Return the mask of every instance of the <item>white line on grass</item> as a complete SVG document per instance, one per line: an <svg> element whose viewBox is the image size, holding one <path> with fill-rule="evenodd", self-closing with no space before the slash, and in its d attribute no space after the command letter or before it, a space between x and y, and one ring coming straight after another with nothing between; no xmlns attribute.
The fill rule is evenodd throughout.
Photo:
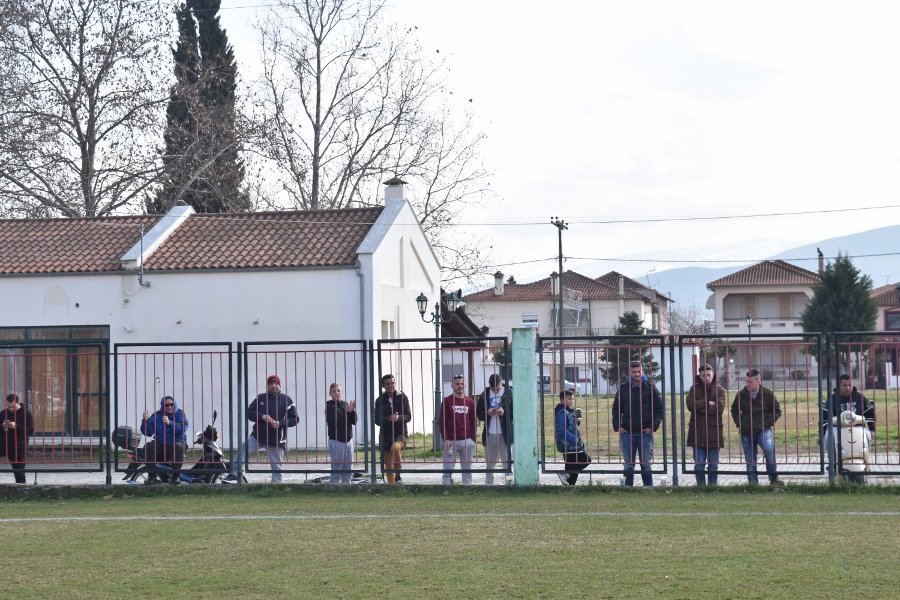
<svg viewBox="0 0 900 600"><path fill-rule="evenodd" d="M711 512L633 512L590 511L586 512L567 512L459 513L383 514L332 514L310 515L166 515L94 516L29 517L0 518L0 524L6 524L30 522L81 522L174 521L259 521L263 520L284 521L325 521L329 520L400 519L489 518L513 518L626 517L684 517L688 518L705 517L730 517L813 516L820 517L843 516L896 517L900 516L899 511L869 512L853 511L789 512L785 511Z"/></svg>

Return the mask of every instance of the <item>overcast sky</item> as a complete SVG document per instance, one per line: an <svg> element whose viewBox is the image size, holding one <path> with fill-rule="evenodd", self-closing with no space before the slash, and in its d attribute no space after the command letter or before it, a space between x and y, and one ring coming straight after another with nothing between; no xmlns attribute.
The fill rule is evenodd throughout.
<svg viewBox="0 0 900 600"><path fill-rule="evenodd" d="M439 50L451 68L448 83L461 103L472 97L472 110L489 137L483 151L495 196L486 205L460 214L460 235L483 237L496 268L524 283L556 271L557 230L548 223L552 215L571 223L563 238L566 267L594 274L618 267L633 277L675 266L658 260L678 258L755 260L807 242L900 223L900 208L710 221L612 223L608 221L782 213L900 205L900 2L687 2L683 1L557 2L514 0L393 0L389 15L398 24L416 26L425 53ZM222 18L245 78L251 74L258 44L249 25L261 9L238 0L223 0ZM592 264L593 258L644 257L649 262Z"/></svg>

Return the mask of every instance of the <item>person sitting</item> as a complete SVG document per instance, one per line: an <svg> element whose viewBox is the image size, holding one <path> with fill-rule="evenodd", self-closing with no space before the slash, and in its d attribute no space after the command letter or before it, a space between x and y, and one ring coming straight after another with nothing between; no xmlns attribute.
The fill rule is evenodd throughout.
<svg viewBox="0 0 900 600"><path fill-rule="evenodd" d="M145 451L148 464L155 464L157 473L162 480L172 483L178 483L186 449L186 432L189 426L187 417L181 409L177 407L173 397L167 395L160 400L160 409L152 414L145 411L140 429L143 434L154 439L151 450ZM152 482L152 478L147 481Z"/></svg>

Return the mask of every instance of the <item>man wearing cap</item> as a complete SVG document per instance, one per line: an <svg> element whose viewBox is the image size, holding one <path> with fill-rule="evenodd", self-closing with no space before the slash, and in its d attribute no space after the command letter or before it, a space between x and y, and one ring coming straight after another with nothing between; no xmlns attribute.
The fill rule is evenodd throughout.
<svg viewBox="0 0 900 600"><path fill-rule="evenodd" d="M271 483L280 483L282 479L282 464L284 457L284 445L286 441L287 428L296 426L299 420L293 400L281 391L281 381L279 375L271 374L266 381L266 393L260 395L247 407L247 419L253 423L252 433L240 448L238 458L232 465L232 472L228 480L237 481L240 470L247 459L248 453L257 453L260 447L264 447L272 470Z"/></svg>
<svg viewBox="0 0 900 600"><path fill-rule="evenodd" d="M783 485L778 477L775 452L774 425L781 416L780 405L773 391L761 385L761 378L758 369L750 369L747 374L745 387L736 394L731 407L731 415L740 432L741 442L747 468L748 482L752 485L758 485L757 462L757 447L762 448L770 485L777 486Z"/></svg>

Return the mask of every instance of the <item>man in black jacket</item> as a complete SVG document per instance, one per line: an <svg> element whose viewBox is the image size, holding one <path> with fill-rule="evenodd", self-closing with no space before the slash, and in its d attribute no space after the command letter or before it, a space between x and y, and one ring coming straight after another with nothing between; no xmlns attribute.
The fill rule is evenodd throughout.
<svg viewBox="0 0 900 600"><path fill-rule="evenodd" d="M266 381L266 392L259 395L247 408L247 419L253 423L251 434L240 447L238 457L232 464L232 472L228 480L237 481L240 470L246 461L249 454L257 453L260 447L265 447L267 458L272 470L271 483L278 483L282 482L282 465L284 458L287 433L287 428L297 426L299 419L295 404L289 396L281 392L281 381L279 375L271 374Z"/></svg>
<svg viewBox="0 0 900 600"><path fill-rule="evenodd" d="M620 434L620 446L623 462L623 473L626 486L634 486L635 454L639 455L642 482L645 487L653 486L652 470L654 433L661 425L664 417L664 407L660 392L643 372L643 367L641 361L631 361L629 365L629 378L620 385L616 393L612 408L612 428Z"/></svg>
<svg viewBox="0 0 900 600"><path fill-rule="evenodd" d="M10 392L6 397L6 407L0 414L0 422L2 422L2 435L0 449L7 458L13 468L15 483L26 483L25 468L25 458L28 438L34 435L33 417L30 412L21 405L18 395Z"/></svg>
<svg viewBox="0 0 900 600"><path fill-rule="evenodd" d="M876 431L876 411L875 404L859 391L853 384L850 374L841 374L838 381L838 387L831 395L830 404L822 408L822 422L824 434L824 442L830 465L833 470L837 468L834 443L831 434L832 429L828 427L828 423L832 416L838 416L845 411L851 411L856 414L863 416L866 422L866 433L870 448Z"/></svg>
<svg viewBox="0 0 900 600"><path fill-rule="evenodd" d="M337 383L331 383L329 390L330 399L325 403L325 412L328 440L328 447L331 464L331 476L330 483L335 484L350 484L352 477L353 451L353 426L357 423L356 401L345 402L342 397L342 386Z"/></svg>
<svg viewBox="0 0 900 600"><path fill-rule="evenodd" d="M504 385L501 376L497 373L490 375L488 382L489 386L477 398L476 413L478 420L485 423L482 433L482 443L485 448L486 473L485 478L485 485L491 485L495 482L493 470L499 460L506 474L511 472L510 457L510 448L513 441L512 415L513 407L512 391Z"/></svg>
<svg viewBox="0 0 900 600"><path fill-rule="evenodd" d="M385 475L385 479L388 484L401 483L400 474L402 463L402 451L405 447L408 439L407 426L411 419L411 410L409 400L405 394L397 390L394 376L390 374L384 374L381 380L384 391L376 400L373 413L375 422L379 427L379 447L381 452L382 468Z"/></svg>

